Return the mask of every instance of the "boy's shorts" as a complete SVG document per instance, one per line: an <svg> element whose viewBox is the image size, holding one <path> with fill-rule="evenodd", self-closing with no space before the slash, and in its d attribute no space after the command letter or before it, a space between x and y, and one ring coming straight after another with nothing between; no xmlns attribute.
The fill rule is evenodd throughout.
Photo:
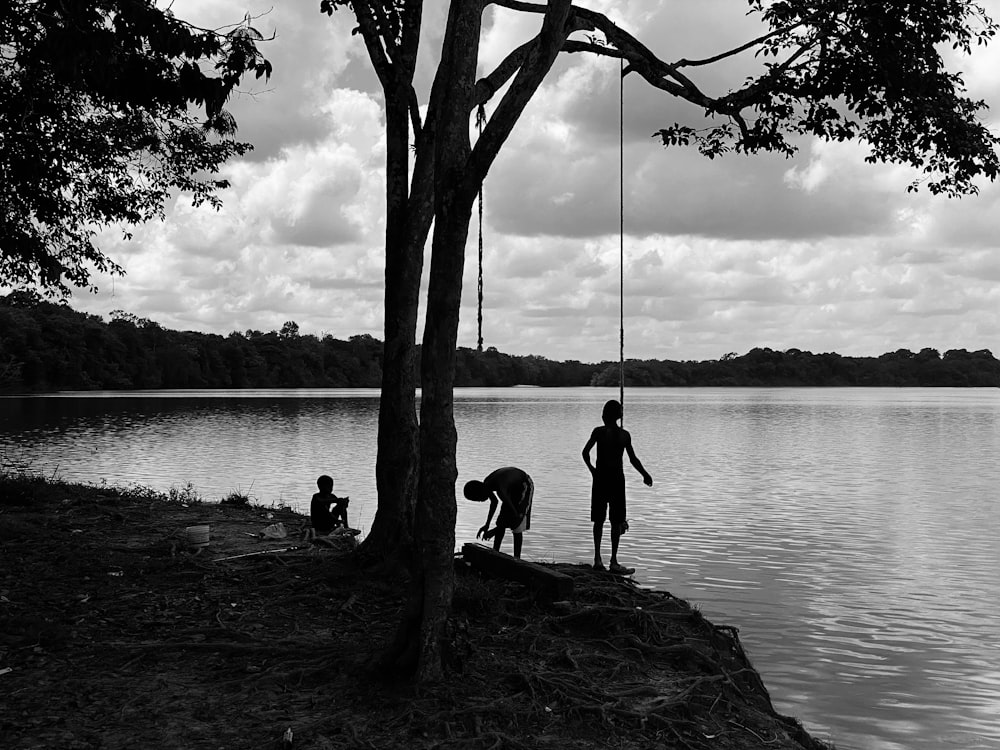
<svg viewBox="0 0 1000 750"><path fill-rule="evenodd" d="M514 507L510 507L506 502L502 504L496 523L497 527L510 529L514 533L522 533L530 528L530 517L534 488L533 482L529 476L522 487L521 496L515 500Z"/></svg>
<svg viewBox="0 0 1000 750"><path fill-rule="evenodd" d="M613 525L625 523L627 514L625 494L625 484L624 475L619 476L605 477L595 476L592 487L591 506L591 522L596 523L604 523L608 517Z"/></svg>

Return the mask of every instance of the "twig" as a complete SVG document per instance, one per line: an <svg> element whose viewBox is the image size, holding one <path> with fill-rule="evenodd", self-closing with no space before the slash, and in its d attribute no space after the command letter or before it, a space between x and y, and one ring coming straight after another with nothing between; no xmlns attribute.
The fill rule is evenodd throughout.
<svg viewBox="0 0 1000 750"><path fill-rule="evenodd" d="M303 549L307 549L307 546L299 545L298 546L276 549L272 549L218 558L211 561L213 562L217 562L243 558L270 554L281 553Z"/></svg>

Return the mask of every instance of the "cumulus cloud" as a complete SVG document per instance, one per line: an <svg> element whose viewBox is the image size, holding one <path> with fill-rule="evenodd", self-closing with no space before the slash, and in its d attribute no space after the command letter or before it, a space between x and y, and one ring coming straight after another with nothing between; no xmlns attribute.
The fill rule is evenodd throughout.
<svg viewBox="0 0 1000 750"><path fill-rule="evenodd" d="M484 344L513 353L590 361L617 359L620 305L625 304L627 356L702 360L761 346L866 355L902 348L1000 348L1000 264L995 226L1000 190L985 183L979 196L954 201L904 190L914 176L905 168L865 164L863 146L804 141L796 158L731 156L710 162L690 149L664 149L651 135L674 121L699 123L700 112L630 76L624 85L625 299L619 297L619 74L616 60L564 55L529 107L487 178L485 189ZM252 84L230 103L243 138L256 144L255 152L225 168L232 183L218 212L180 198L170 205L166 222L140 227L128 244L112 231L101 237L105 250L127 268L127 278L102 280L100 295L80 295L73 304L99 314L122 308L172 327L217 332L276 329L294 319L304 333L382 336L384 161L382 95L348 11L322 16L316 3L277 3L254 23L266 34L276 34L263 48L275 67L271 82ZM759 22L727 0L678 3L665 0L594 0L586 5L606 12L667 60L705 57L737 45L759 32ZM492 7L487 13L480 72L491 70L514 47L537 33L539 17ZM998 44L965 59L957 58L972 97L1000 103ZM427 3L417 83L425 102L438 60L447 2ZM209 27L242 19L246 4L232 0L176 0L173 12ZM723 65L691 69L700 87L714 95L737 87L759 62L744 54ZM476 345L477 245L474 224L467 251L460 345ZM1000 0L987 0L987 9L1000 17Z"/></svg>
<svg viewBox="0 0 1000 750"><path fill-rule="evenodd" d="M380 106L368 95L337 88L318 106L328 117L327 137L314 143L292 143L266 161L238 161L224 168L232 187L222 193L223 207L217 211L205 205L195 207L183 197L175 199L165 223L145 225L127 245L108 237L104 244L114 257L123 257L127 277L102 285L99 297L81 299L88 309L124 307L171 327L215 330L272 329L297 315L307 318L316 330L338 329L343 336L364 332L376 334L380 326L371 311L379 306L380 295L358 293L376 288L383 269L380 214L384 182L379 168L384 159ZM343 330L344 310L354 310L351 320L365 329ZM343 300L343 289L352 290L349 305Z"/></svg>

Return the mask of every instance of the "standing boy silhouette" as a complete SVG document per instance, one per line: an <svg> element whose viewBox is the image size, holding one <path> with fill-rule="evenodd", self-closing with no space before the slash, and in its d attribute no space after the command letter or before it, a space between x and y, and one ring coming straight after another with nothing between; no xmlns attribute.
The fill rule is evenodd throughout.
<svg viewBox="0 0 1000 750"><path fill-rule="evenodd" d="M636 456L632 446L630 434L616 423L622 418L622 406L617 400L609 400L604 406L602 414L603 425L594 429L582 452L584 461L592 475L591 518L593 525L594 555L594 570L605 570L601 554L601 546L604 521L609 517L611 525L611 545L610 572L621 575L630 575L636 571L620 564L617 557L621 534L627 531L625 483L623 464L623 454L627 452L631 465L642 475L645 486L652 486L652 478ZM590 451L596 444L596 467L591 461Z"/></svg>

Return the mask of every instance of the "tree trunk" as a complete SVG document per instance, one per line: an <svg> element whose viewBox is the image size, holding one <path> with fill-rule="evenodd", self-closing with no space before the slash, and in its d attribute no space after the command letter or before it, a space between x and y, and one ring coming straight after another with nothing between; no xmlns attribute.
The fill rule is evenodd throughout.
<svg viewBox="0 0 1000 750"><path fill-rule="evenodd" d="M418 681L435 680L443 674L444 641L454 585L454 568L457 469L456 460L457 436L454 419L453 392L465 252L474 201L493 159L556 57L566 35L565 24L571 0L551 0L540 33L517 76L480 137L474 154L470 142L470 117L476 102L475 78L481 28L482 2L451 2L440 61L428 104L426 141L417 144L418 163L432 150L434 230L421 363L421 400L419 434L420 465L414 531L416 558L409 600L396 640L388 655L399 666L415 669Z"/></svg>
<svg viewBox="0 0 1000 750"><path fill-rule="evenodd" d="M446 196L447 207L438 209L435 224L421 367L422 392L419 433L419 483L414 518L415 563L413 567L409 598L394 642L383 656L383 665L407 674L416 674L418 681L432 681L441 678L445 628L454 586L454 559L457 504L455 489L457 477L456 453L457 441L453 405L453 393L457 336L466 244L475 192L452 192Z"/></svg>
<svg viewBox="0 0 1000 750"><path fill-rule="evenodd" d="M408 158L409 137L408 114L405 97L386 97L387 147L386 164L387 184L384 341L377 446L376 473L378 505L371 529L359 551L364 557L383 560L387 558L408 558L412 547L413 510L416 498L418 470L418 426L416 412L415 346L418 302L426 231L412 242L410 229L413 212L409 211Z"/></svg>
<svg viewBox="0 0 1000 750"><path fill-rule="evenodd" d="M418 143L418 157L433 156L433 205L434 229L421 363L420 464L414 531L416 558L409 601L395 642L388 655L399 667L414 668L419 681L439 680L443 672L443 645L454 585L455 522L457 513L455 486L457 478L456 454L457 438L453 407L454 372L466 244L478 182L468 179L467 170L470 152L469 119L472 109L482 10L480 2L451 3L440 65L432 90L426 118L430 134L423 150Z"/></svg>
<svg viewBox="0 0 1000 750"><path fill-rule="evenodd" d="M420 125L412 83L417 60L422 16L422 0L412 0L391 12L398 26L387 25L383 9L361 1L351 4L370 59L384 91L386 108L386 194L384 336L376 467L378 504L372 527L359 552L366 559L408 561L413 549L412 530L419 469L416 405L416 327L424 249L433 215L433 159L417 155L410 185L411 124L416 147L428 137Z"/></svg>
<svg viewBox="0 0 1000 750"><path fill-rule="evenodd" d="M454 419L453 396L456 350L465 248L471 216L472 199L464 196L459 203L437 213L433 249L421 368L422 396L420 414L420 480L415 522L415 533L422 577L423 601L418 679L434 679L440 676L443 656L441 649L454 586L453 573L457 504L455 490L457 478L456 452L457 436Z"/></svg>

